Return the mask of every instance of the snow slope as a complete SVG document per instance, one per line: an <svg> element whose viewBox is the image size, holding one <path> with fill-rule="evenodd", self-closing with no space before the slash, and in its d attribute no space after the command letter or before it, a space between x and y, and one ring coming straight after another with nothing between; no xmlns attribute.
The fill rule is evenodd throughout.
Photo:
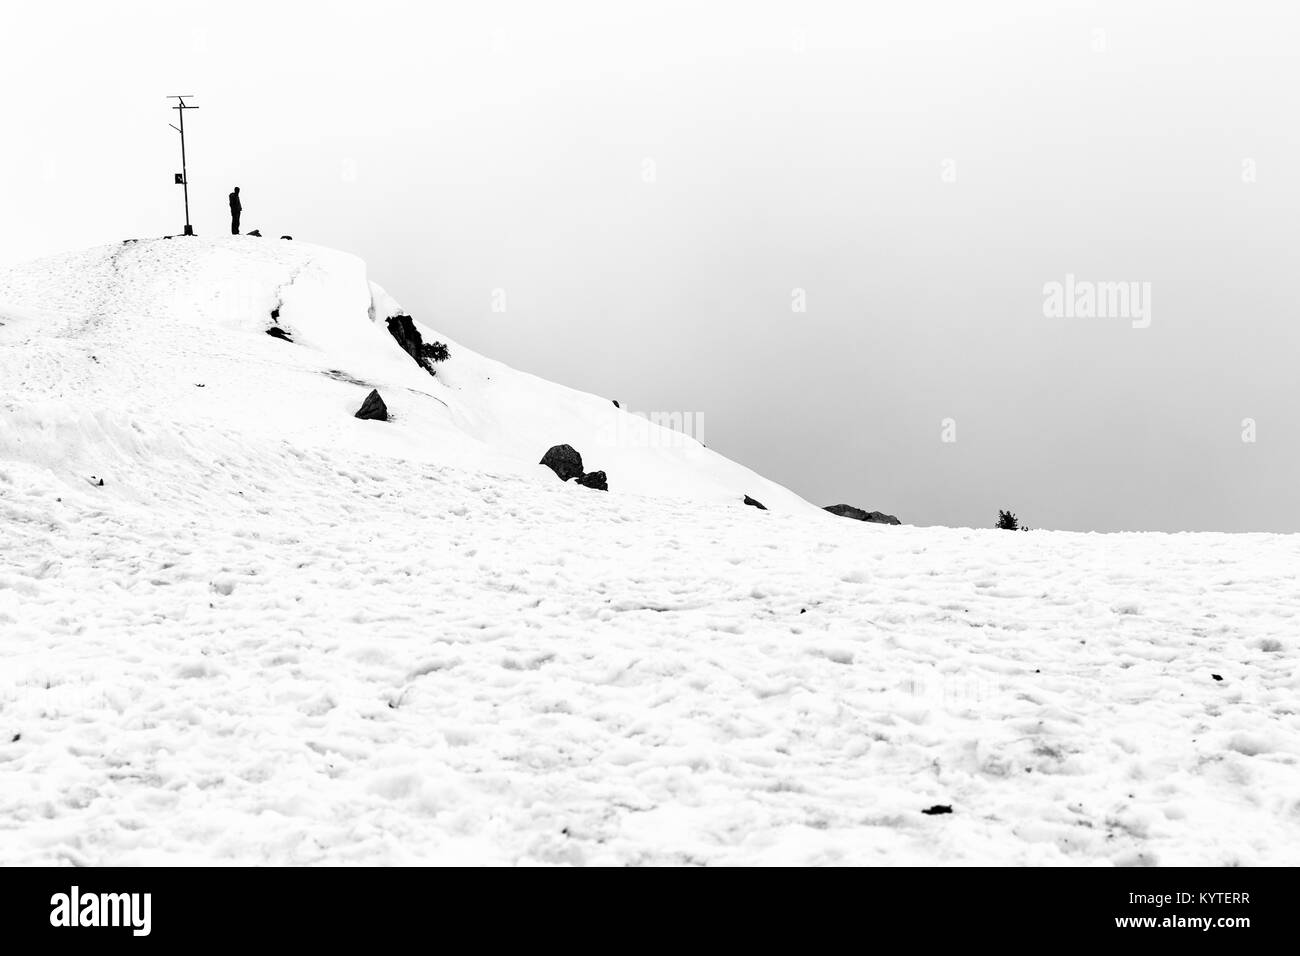
<svg viewBox="0 0 1300 956"><path fill-rule="evenodd" d="M816 510L796 494L703 447L697 440L614 407L612 401L556 385L477 355L416 320L425 338L449 343L451 356L432 378L396 345L383 320L402 311L400 305L367 277L365 264L355 256L295 241L232 237L216 239L151 240L103 247L30 264L0 279L0 343L18 341L34 328L69 343L93 341L100 354L88 369L83 356L64 367L55 397L75 393L82 403L110 409L122 403L209 425L374 454L392 454L558 480L538 463L549 446L568 443L582 452L587 471L606 470L612 493L696 498L727 504L751 495L773 510L811 513ZM394 420L388 427L350 419L371 387L378 387ZM294 340L292 345L265 336L273 308Z"/></svg>
<svg viewBox="0 0 1300 956"><path fill-rule="evenodd" d="M0 863L743 863L1290 864L1300 863L1300 680L1295 667L1300 539L1281 535L1009 533L874 525L832 517L702 448L601 431L613 405L507 369L456 345L435 381L395 348L381 321L393 307L356 258L296 243L237 238L143 242L47 260L0 277ZM564 485L534 463L546 444L568 440L611 477L609 494ZM363 423L350 417L370 386L379 386L397 420ZM262 334L278 301L294 345ZM740 486L774 511L740 505Z"/></svg>

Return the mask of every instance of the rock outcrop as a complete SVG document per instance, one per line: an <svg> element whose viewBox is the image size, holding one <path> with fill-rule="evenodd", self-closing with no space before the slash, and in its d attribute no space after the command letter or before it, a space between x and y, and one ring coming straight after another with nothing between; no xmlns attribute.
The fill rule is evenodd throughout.
<svg viewBox="0 0 1300 956"><path fill-rule="evenodd" d="M877 511L869 512L859 508L845 504L838 504L831 506L827 506L823 509L836 515L862 521L892 525L900 525L901 521L897 517Z"/></svg>
<svg viewBox="0 0 1300 956"><path fill-rule="evenodd" d="M360 408L355 414L355 418L369 420L388 421L388 410L377 390L372 390L367 397Z"/></svg>
<svg viewBox="0 0 1300 956"><path fill-rule="evenodd" d="M425 343L412 318L407 315L397 315L387 318L386 323L391 335L413 360L431 375L437 375L433 366L434 362L445 361L449 356L447 346L440 342Z"/></svg>
<svg viewBox="0 0 1300 956"><path fill-rule="evenodd" d="M569 444L552 446L545 454L539 463L550 468L563 481L574 480L575 484L599 490L608 491L607 476L602 470L584 474L582 458L579 452Z"/></svg>
<svg viewBox="0 0 1300 956"><path fill-rule="evenodd" d="M744 495L744 504L755 507L761 510L769 510L762 503L751 497L748 495Z"/></svg>
<svg viewBox="0 0 1300 956"><path fill-rule="evenodd" d="M541 460L540 464L547 466L563 481L583 477L583 463L580 453L570 445L564 444L550 447Z"/></svg>

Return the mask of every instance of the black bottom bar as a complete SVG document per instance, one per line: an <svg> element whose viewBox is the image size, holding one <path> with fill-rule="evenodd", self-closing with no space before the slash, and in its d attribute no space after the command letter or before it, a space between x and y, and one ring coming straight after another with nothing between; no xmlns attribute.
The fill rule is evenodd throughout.
<svg viewBox="0 0 1300 956"><path fill-rule="evenodd" d="M8 952L22 940L45 946L65 936L90 945L116 941L134 946L161 943L322 945L334 948L351 943L399 945L413 935L435 948L454 947L469 932L477 945L587 943L609 950L643 947L652 938L733 945L742 939L812 946L849 938L868 946L896 938L912 944L981 946L1131 941L1134 945L1207 943L1224 948L1290 939L1295 929L1289 902L1289 870L933 870L732 870L707 874L639 872L618 875L566 872L412 869L316 869L0 869L0 906Z"/></svg>

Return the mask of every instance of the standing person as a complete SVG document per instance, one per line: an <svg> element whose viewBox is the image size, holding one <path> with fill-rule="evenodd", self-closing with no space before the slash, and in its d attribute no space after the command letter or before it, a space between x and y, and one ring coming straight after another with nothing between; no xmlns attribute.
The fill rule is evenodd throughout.
<svg viewBox="0 0 1300 956"><path fill-rule="evenodd" d="M231 227L233 235L239 235L240 219L242 208L241 201L239 195L240 189L237 185L229 196L229 200L232 223Z"/></svg>

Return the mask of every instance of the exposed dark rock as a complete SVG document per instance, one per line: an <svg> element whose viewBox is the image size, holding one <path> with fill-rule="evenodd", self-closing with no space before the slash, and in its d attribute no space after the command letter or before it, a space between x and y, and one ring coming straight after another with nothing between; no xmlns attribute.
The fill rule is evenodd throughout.
<svg viewBox="0 0 1300 956"><path fill-rule="evenodd" d="M367 397L359 410L355 413L355 417L360 419L384 421L388 421L388 412L386 406L377 390L372 390Z"/></svg>
<svg viewBox="0 0 1300 956"><path fill-rule="evenodd" d="M616 400L612 400L613 404L616 408L621 408L620 403Z"/></svg>
<svg viewBox="0 0 1300 956"><path fill-rule="evenodd" d="M283 235L279 238L282 240L292 240L293 238L292 236L288 235Z"/></svg>
<svg viewBox="0 0 1300 956"><path fill-rule="evenodd" d="M823 509L835 515L866 521L867 517L867 512L861 509L845 504L836 504L838 505L826 506Z"/></svg>
<svg viewBox="0 0 1300 956"><path fill-rule="evenodd" d="M921 811L923 814L930 815L950 814L953 812L951 805L934 805Z"/></svg>
<svg viewBox="0 0 1300 956"><path fill-rule="evenodd" d="M550 447L539 463L548 466L563 482L573 480L575 484L599 490L608 491L607 477L605 472L599 471L584 474L582 458L579 452L570 445L565 444Z"/></svg>
<svg viewBox="0 0 1300 956"><path fill-rule="evenodd" d="M760 502L745 494L744 499L744 504L755 507L761 510L767 510L767 508Z"/></svg>
<svg viewBox="0 0 1300 956"><path fill-rule="evenodd" d="M102 487L105 485L103 478L93 475L87 477L88 483L96 487Z"/></svg>
<svg viewBox="0 0 1300 956"><path fill-rule="evenodd" d="M386 323L390 333L406 353L429 374L436 375L432 363L446 360L449 354L446 345L439 342L425 343L412 318L406 314L387 318Z"/></svg>
<svg viewBox="0 0 1300 956"><path fill-rule="evenodd" d="M278 322L280 313L280 309L278 307L272 310L270 314L273 322Z"/></svg>
<svg viewBox="0 0 1300 956"><path fill-rule="evenodd" d="M1211 674L1212 678L1216 681L1222 681L1223 677L1218 674ZM102 480L101 483L102 485Z"/></svg>
<svg viewBox="0 0 1300 956"><path fill-rule="evenodd" d="M840 516L862 521L892 525L900 525L901 521L894 516L875 511L870 512L845 504L840 504L831 506L826 506L824 510Z"/></svg>
<svg viewBox="0 0 1300 956"><path fill-rule="evenodd" d="M404 351L424 368L420 353L423 345L422 337L410 316L400 315L387 318L386 323L390 333Z"/></svg>
<svg viewBox="0 0 1300 956"><path fill-rule="evenodd" d="M567 481L573 478L581 478L583 474L583 465L581 455L570 445L565 444L550 447L539 463L552 469L562 481Z"/></svg>
<svg viewBox="0 0 1300 956"><path fill-rule="evenodd" d="M245 234L248 236L257 237L263 237L259 230L255 229Z"/></svg>
<svg viewBox="0 0 1300 956"><path fill-rule="evenodd" d="M131 238L133 239L127 239L123 240L123 244L130 244L138 242L138 239Z"/></svg>
<svg viewBox="0 0 1300 956"><path fill-rule="evenodd" d="M293 341L291 337L286 331L279 327L275 326L267 329L266 332L269 336L289 342Z"/></svg>

